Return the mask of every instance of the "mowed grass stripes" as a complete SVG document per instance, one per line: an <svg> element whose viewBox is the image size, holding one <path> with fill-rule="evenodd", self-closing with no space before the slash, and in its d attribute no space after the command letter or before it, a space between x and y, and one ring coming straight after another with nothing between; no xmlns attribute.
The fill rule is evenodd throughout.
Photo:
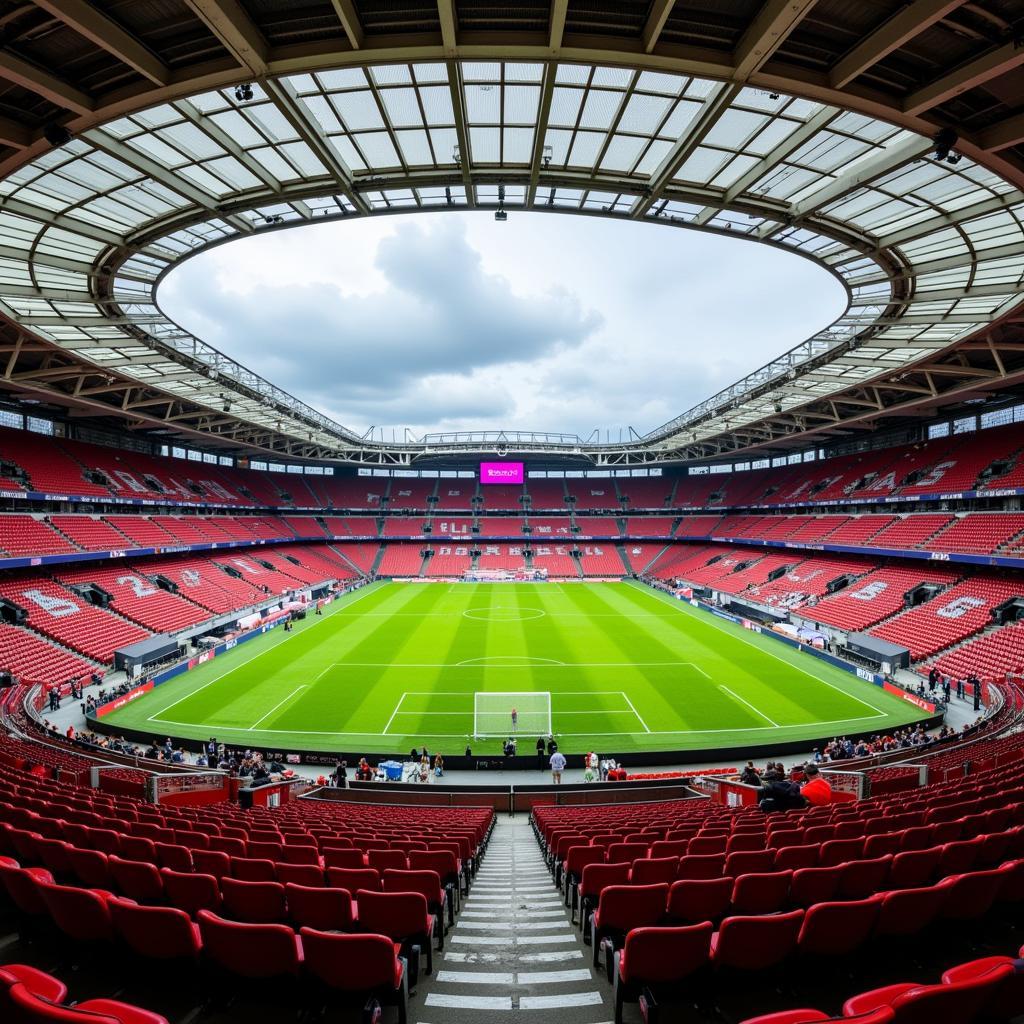
<svg viewBox="0 0 1024 1024"><path fill-rule="evenodd" d="M233 650L108 717L111 724L165 734L275 748L398 751L426 743L430 749L460 753L474 732L474 692L550 692L553 726L564 751L620 751L722 747L890 729L921 717L918 709L822 661L632 583L418 584L380 583L345 597L320 617L309 617L290 634L276 631ZM472 740L475 754L499 751L500 738Z"/></svg>

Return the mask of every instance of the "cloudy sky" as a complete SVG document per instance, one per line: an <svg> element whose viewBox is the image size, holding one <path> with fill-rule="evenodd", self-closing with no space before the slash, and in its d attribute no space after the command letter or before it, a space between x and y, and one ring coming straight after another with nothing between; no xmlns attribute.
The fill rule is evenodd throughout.
<svg viewBox="0 0 1024 1024"><path fill-rule="evenodd" d="M467 429L534 429L579 433L652 429L830 323L843 309L844 293L831 276L802 258L755 244L699 232L589 218L511 212L505 224L485 212L428 214L319 224L232 242L188 261L167 278L158 295L163 311L188 329L351 429L363 432L371 425L415 432Z"/></svg>

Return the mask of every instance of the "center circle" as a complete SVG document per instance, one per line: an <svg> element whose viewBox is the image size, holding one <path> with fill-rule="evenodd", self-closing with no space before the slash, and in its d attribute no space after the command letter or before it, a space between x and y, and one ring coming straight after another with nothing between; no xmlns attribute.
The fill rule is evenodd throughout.
<svg viewBox="0 0 1024 1024"><path fill-rule="evenodd" d="M489 622L510 622L525 621L539 618L547 615L544 610L528 607L506 606L494 606L492 607L467 609L462 612L463 616L473 620Z"/></svg>

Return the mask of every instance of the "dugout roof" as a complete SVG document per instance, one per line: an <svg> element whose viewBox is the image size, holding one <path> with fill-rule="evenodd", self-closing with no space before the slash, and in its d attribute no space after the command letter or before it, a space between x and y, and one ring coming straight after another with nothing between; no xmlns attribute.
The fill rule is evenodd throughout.
<svg viewBox="0 0 1024 1024"><path fill-rule="evenodd" d="M499 450L583 456L597 465L627 465L819 444L948 403L987 397L1024 379L1024 193L1024 5L1018 0L617 0L555 0L514 5L447 0L0 0L0 307L6 387L28 397L223 450L401 465L429 456ZM156 284L177 262L213 244L324 219L499 206L635 220L730 234L795 251L819 262L845 285L850 303L838 321L723 391L627 446L544 433L439 435L391 445L369 442L294 398L166 319L155 300ZM950 143L955 163L936 156L936 135Z"/></svg>

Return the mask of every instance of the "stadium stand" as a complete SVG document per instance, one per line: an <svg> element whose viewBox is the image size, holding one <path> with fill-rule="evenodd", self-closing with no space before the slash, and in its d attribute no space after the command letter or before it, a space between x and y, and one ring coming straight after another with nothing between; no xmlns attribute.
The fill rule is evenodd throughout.
<svg viewBox="0 0 1024 1024"><path fill-rule="evenodd" d="M497 537L518 536L522 535L526 522L522 517L516 516L488 517L482 516L476 520L479 528L478 535L482 537Z"/></svg>
<svg viewBox="0 0 1024 1024"><path fill-rule="evenodd" d="M909 592L925 583L932 583L945 587L955 581L955 572L910 566L880 569L868 574L835 594L824 597L811 608L805 609L803 614L814 621L852 632L864 630L903 609Z"/></svg>
<svg viewBox="0 0 1024 1024"><path fill-rule="evenodd" d="M946 591L934 600L907 611L893 619L871 630L872 634L891 642L904 645L910 649L913 660L917 660L958 642L981 630L991 621L990 614L992 608L1013 597L1024 596L1024 584L1020 581L1003 578L979 576L962 582Z"/></svg>
<svg viewBox="0 0 1024 1024"><path fill-rule="evenodd" d="M430 521L426 518L404 517L389 517L384 520L383 527L383 537L392 537L411 538L425 536Z"/></svg>
<svg viewBox="0 0 1024 1024"><path fill-rule="evenodd" d="M444 539L472 541L474 534L474 519L467 516L441 516L437 515L431 518L431 536L432 540ZM499 529L506 532L493 534L503 536L512 533L518 533L518 520L503 520L498 523ZM483 522L487 524L486 518Z"/></svg>
<svg viewBox="0 0 1024 1024"><path fill-rule="evenodd" d="M584 576L593 576L608 577L621 576L623 571L623 564L613 544L603 545L582 542L579 546L579 561Z"/></svg>
<svg viewBox="0 0 1024 1024"><path fill-rule="evenodd" d="M426 576L449 576L460 577L472 567L472 557L468 545L453 545L449 543L438 544L434 541L431 545L434 553L427 564Z"/></svg>
<svg viewBox="0 0 1024 1024"><path fill-rule="evenodd" d="M441 479L438 484L436 509L443 511L453 510L468 511L472 509L477 490L476 483L469 481L452 481Z"/></svg>
<svg viewBox="0 0 1024 1024"><path fill-rule="evenodd" d="M431 504L429 500L435 493L437 481L429 480L393 479L388 494L388 507L391 512L414 511L427 511Z"/></svg>
<svg viewBox="0 0 1024 1024"><path fill-rule="evenodd" d="M125 535L97 516L83 515L54 515L50 517L50 524L62 533L77 547L84 550L118 550L124 548L126 541Z"/></svg>
<svg viewBox="0 0 1024 1024"><path fill-rule="evenodd" d="M178 540L165 529L147 517L139 516L118 515L106 517L106 521L128 539L132 546L139 547L164 547L177 544Z"/></svg>
<svg viewBox="0 0 1024 1024"><path fill-rule="evenodd" d="M29 632L4 623L0 623L0 664L18 680L27 685L49 684L56 680L64 681L72 679L79 681L87 679L95 669L94 664Z"/></svg>
<svg viewBox="0 0 1024 1024"><path fill-rule="evenodd" d="M533 540L543 540L549 538L560 541L564 538L568 539L572 537L572 523L570 517L541 517L529 516L526 525Z"/></svg>
<svg viewBox="0 0 1024 1024"><path fill-rule="evenodd" d="M957 518L923 545L928 550L974 553L983 554L992 553L1009 544L1024 532L1024 513L969 513Z"/></svg>
<svg viewBox="0 0 1024 1024"><path fill-rule="evenodd" d="M656 510L665 508L670 502L676 481L669 477L641 478L634 477L627 479L620 478L617 482L618 491L626 508L632 510Z"/></svg>
<svg viewBox="0 0 1024 1024"><path fill-rule="evenodd" d="M526 560L523 545L495 544L486 544L481 547L476 566L481 569L493 569L520 570L526 568Z"/></svg>
<svg viewBox="0 0 1024 1024"><path fill-rule="evenodd" d="M81 599L76 594L52 581L37 576L0 581L0 595L26 611L28 626L72 650L102 662L110 663L116 649L146 638L149 631Z"/></svg>
<svg viewBox="0 0 1024 1024"><path fill-rule="evenodd" d="M609 516L582 516L576 515L574 519L578 534L582 536L617 538L621 536L617 519Z"/></svg>
<svg viewBox="0 0 1024 1024"><path fill-rule="evenodd" d="M247 608L257 604L265 597L264 593L242 578L229 574L209 559L196 557L173 557L142 563L142 569L148 573L163 576L170 580L188 600L216 614Z"/></svg>
<svg viewBox="0 0 1024 1024"><path fill-rule="evenodd" d="M567 507L566 500L567 496L563 480L532 479L528 481L527 490L531 509L535 511L565 511Z"/></svg>
<svg viewBox="0 0 1024 1024"><path fill-rule="evenodd" d="M609 477L603 480L580 480L574 479L566 481L566 488L569 499L569 503L576 511L599 510L619 510L621 506L614 479Z"/></svg>
<svg viewBox="0 0 1024 1024"><path fill-rule="evenodd" d="M666 551L666 544L628 542L623 544L622 548L632 572L638 574L652 571L652 563Z"/></svg>
<svg viewBox="0 0 1024 1024"><path fill-rule="evenodd" d="M320 522L312 516L284 516L281 521L294 532L295 536L304 539L323 540L326 534Z"/></svg>
<svg viewBox="0 0 1024 1024"><path fill-rule="evenodd" d="M628 517L625 522L625 532L626 536L645 537L671 537L674 522L674 518L665 516L649 516L647 517ZM707 525L708 529L718 517L693 517L693 520L700 520L699 526ZM680 530L689 521L685 518L680 526Z"/></svg>
<svg viewBox="0 0 1024 1024"><path fill-rule="evenodd" d="M423 550L430 545L428 540L420 543L393 543L386 546L383 557L377 571L380 576L386 577L391 576L410 577L419 575L423 559Z"/></svg>
<svg viewBox="0 0 1024 1024"><path fill-rule="evenodd" d="M525 488L521 486L499 485L489 485L480 487L481 511L520 511L524 508Z"/></svg>
<svg viewBox="0 0 1024 1024"><path fill-rule="evenodd" d="M77 550L76 546L42 520L29 515L0 515L0 550L11 556L71 553Z"/></svg>
<svg viewBox="0 0 1024 1024"><path fill-rule="evenodd" d="M108 569L100 566L70 572L62 571L58 579L68 586L83 584L98 586L112 597L110 607L119 614L154 632L173 633L204 621L208 616L206 612L185 599L159 587L146 577L123 566Z"/></svg>

